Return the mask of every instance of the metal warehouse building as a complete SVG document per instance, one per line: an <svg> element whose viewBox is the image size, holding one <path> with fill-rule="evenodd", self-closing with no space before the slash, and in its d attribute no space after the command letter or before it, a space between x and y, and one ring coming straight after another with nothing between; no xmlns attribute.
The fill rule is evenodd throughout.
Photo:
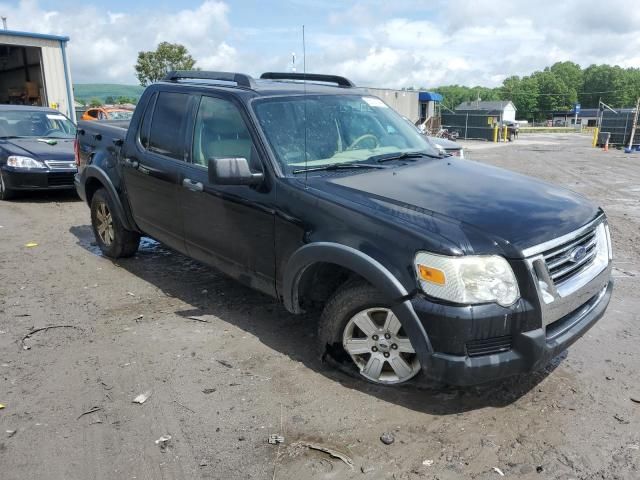
<svg viewBox="0 0 640 480"><path fill-rule="evenodd" d="M69 38L61 36L4 30L0 30L0 104L14 104L48 106L59 110L75 122L75 115L72 85L66 48Z"/></svg>

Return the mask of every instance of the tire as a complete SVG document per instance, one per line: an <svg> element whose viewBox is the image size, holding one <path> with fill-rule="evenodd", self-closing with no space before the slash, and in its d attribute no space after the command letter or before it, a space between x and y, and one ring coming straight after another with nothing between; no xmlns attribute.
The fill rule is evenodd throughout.
<svg viewBox="0 0 640 480"><path fill-rule="evenodd" d="M139 248L140 234L125 229L113 205L113 201L105 189L101 188L94 193L91 203L91 219L93 231L98 245L104 255L114 259L133 256Z"/></svg>
<svg viewBox="0 0 640 480"><path fill-rule="evenodd" d="M15 197L15 191L6 187L6 186L2 172L0 170L0 200L9 200Z"/></svg>
<svg viewBox="0 0 640 480"><path fill-rule="evenodd" d="M421 372L421 368L415 351L399 322L378 290L371 285L361 280L353 280L345 283L328 301L321 316L318 335L319 347L322 358L346 373L377 384L392 385L406 383Z"/></svg>

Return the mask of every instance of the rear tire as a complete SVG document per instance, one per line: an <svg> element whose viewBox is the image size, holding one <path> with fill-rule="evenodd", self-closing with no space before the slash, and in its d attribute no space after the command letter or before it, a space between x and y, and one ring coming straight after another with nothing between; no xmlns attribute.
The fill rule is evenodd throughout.
<svg viewBox="0 0 640 480"><path fill-rule="evenodd" d="M122 220L118 215L112 200L104 188L100 188L94 193L91 203L91 218L93 230L98 246L104 255L114 259L133 256L139 248L140 234L125 229L123 225Z"/></svg>
<svg viewBox="0 0 640 480"><path fill-rule="evenodd" d="M0 170L0 200L9 200L15 197L15 191L6 187L6 184L2 173Z"/></svg>
<svg viewBox="0 0 640 480"><path fill-rule="evenodd" d="M414 349L395 315L390 309L389 304L375 287L358 279L346 282L328 301L321 316L318 337L320 351L322 358L346 373L377 384L393 385L405 383L420 373L421 367Z"/></svg>

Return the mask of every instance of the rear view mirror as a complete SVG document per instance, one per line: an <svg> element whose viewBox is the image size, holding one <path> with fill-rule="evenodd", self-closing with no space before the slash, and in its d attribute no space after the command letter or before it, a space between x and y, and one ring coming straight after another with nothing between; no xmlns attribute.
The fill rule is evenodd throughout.
<svg viewBox="0 0 640 480"><path fill-rule="evenodd" d="M210 183L225 185L256 185L263 181L264 177L264 173L254 173L250 170L248 159L241 157L231 157L227 158L210 158L208 164L208 175Z"/></svg>

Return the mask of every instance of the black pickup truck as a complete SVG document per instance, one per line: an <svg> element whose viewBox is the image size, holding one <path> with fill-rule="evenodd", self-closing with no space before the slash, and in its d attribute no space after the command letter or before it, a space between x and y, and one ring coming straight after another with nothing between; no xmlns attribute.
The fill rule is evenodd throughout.
<svg viewBox="0 0 640 480"><path fill-rule="evenodd" d="M104 255L115 258L135 255L141 235L149 236L281 301L293 313L322 308L317 337L322 358L375 383L394 384L404 383L419 374L447 383L466 385L539 369L583 335L602 316L610 300L612 251L608 225L603 211L583 197L565 189L507 171L460 158L440 156L417 130L379 99L362 92L344 77L295 73L264 73L259 80L236 72L174 72L146 89L129 123L79 122L76 190L91 208L91 220L97 241Z"/></svg>

